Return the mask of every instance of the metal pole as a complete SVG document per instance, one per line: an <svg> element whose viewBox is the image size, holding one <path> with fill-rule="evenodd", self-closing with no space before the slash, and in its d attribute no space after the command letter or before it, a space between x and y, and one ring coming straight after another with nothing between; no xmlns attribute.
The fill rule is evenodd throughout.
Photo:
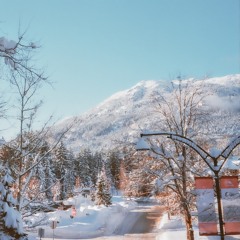
<svg viewBox="0 0 240 240"><path fill-rule="evenodd" d="M221 194L220 181L218 171L213 172L215 173L215 178L214 176L215 181L216 193L217 198L218 212L219 222L220 234L221 240L224 240L224 226L223 215L221 199Z"/></svg>

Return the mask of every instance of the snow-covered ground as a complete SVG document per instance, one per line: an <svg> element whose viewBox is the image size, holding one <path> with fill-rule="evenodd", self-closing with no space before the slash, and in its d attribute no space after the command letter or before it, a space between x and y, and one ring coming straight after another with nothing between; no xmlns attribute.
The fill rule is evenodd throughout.
<svg viewBox="0 0 240 240"><path fill-rule="evenodd" d="M72 209L65 210L59 210L49 213L42 213L28 219L29 224L35 224L38 219L45 218L43 224L36 227L28 232L32 240L40 239L38 236L38 229L40 228L44 229L44 235L43 240L52 240L54 235L55 240L62 239L60 240L67 239L110 239L128 239L127 236L116 236L116 232L124 222L124 226L129 226L137 220L133 218L138 215L130 214L130 212L135 211L138 205L135 201L125 199L120 196L113 196L113 205L109 207L100 206L96 206L87 198L80 196L69 199L69 200L64 203L67 205L74 205L76 209L76 217L71 218L72 213L74 213ZM154 233L150 239L164 240L181 239L186 239L185 227L180 218L176 217L168 220L167 215L163 215L153 231ZM197 226L194 229L196 240L217 240L221 238L215 236L207 237L199 236ZM238 236L226 236L225 239L228 240L240 239L240 235ZM57 227L53 230L50 226L52 221L57 221ZM132 234L131 239L135 239Z"/></svg>
<svg viewBox="0 0 240 240"><path fill-rule="evenodd" d="M74 205L76 210L76 217L71 218L72 213L72 208L65 211L63 210L58 210L54 212L48 213L42 213L28 219L28 224L33 225L40 219L45 219L43 224L29 231L29 235L32 236L32 239L36 239L38 230L40 228L44 229L45 235L44 233L45 238L52 238L54 232L55 239L60 238L71 239L75 239L92 238L105 235L109 235L113 234L116 229L121 225L122 221L128 212L132 210L137 206L136 202L129 200L123 200L123 198L119 196L114 196L112 200L113 202L112 206L107 207L103 206L97 206L92 203L89 198L80 196L69 199L69 200L64 202L65 205ZM57 221L57 227L53 230L50 225L51 225L52 221Z"/></svg>
<svg viewBox="0 0 240 240"><path fill-rule="evenodd" d="M186 239L186 233L185 228L180 218L174 218L170 220L167 219L167 215L165 213L162 218L158 227L158 235L156 239L159 240L171 240L175 239L184 240ZM194 229L195 240L220 240L220 237L218 236L199 236L197 226L195 226ZM240 239L240 235L237 235L233 236L225 236L225 240L231 240Z"/></svg>

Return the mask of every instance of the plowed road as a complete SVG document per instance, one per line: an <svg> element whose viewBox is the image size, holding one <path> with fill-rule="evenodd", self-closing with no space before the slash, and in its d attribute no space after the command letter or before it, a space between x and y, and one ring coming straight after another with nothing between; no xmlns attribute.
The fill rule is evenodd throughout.
<svg viewBox="0 0 240 240"><path fill-rule="evenodd" d="M159 222L161 217L162 211L160 206L155 206L149 207L142 205L141 204L138 208L130 212L126 215L121 227L114 232L114 235L95 238L95 239L100 240L143 240L141 239L150 240L155 240L157 235L156 228L156 227Z"/></svg>

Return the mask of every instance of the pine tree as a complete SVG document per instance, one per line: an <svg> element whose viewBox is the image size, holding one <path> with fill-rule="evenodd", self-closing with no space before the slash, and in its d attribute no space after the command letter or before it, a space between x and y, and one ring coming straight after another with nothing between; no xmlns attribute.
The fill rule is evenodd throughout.
<svg viewBox="0 0 240 240"><path fill-rule="evenodd" d="M66 190L65 185L67 166L66 168L67 162L67 150L63 143L64 142L60 142L60 145L56 148L55 152L55 156L56 166L55 173L60 183L59 200L64 200L66 197Z"/></svg>
<svg viewBox="0 0 240 240"><path fill-rule="evenodd" d="M0 196L0 239L12 240L19 239L27 239L27 238L23 231L21 214L17 211L15 207L16 205L16 201L13 197L11 190L11 187L14 181L10 174L10 173L9 169L5 168L6 169L3 169L1 174L0 191L1 195Z"/></svg>
<svg viewBox="0 0 240 240"><path fill-rule="evenodd" d="M92 186L91 169L90 162L91 164L92 155L90 151L91 150L85 149L79 153L77 159L77 173L80 179L81 186L84 187L90 187Z"/></svg>
<svg viewBox="0 0 240 240"><path fill-rule="evenodd" d="M65 181L66 189L67 198L68 197L72 197L73 195L74 188L75 186L76 178L75 167L74 165L75 159L74 155L70 149L67 153L67 164L66 177L67 181Z"/></svg>
<svg viewBox="0 0 240 240"><path fill-rule="evenodd" d="M107 167L109 170L111 181L114 188L118 190L119 188L120 190L120 176L121 160L118 156L117 152L110 152L109 156L108 157L107 163Z"/></svg>
<svg viewBox="0 0 240 240"><path fill-rule="evenodd" d="M56 166L55 171L56 176L60 183L60 187L59 192L60 192L59 196L59 200L63 200L67 198L68 196L72 195L75 183L75 179L74 168L75 168L74 163L74 157L72 153L66 148L63 142L60 142L60 145L56 148L55 153L55 162Z"/></svg>
<svg viewBox="0 0 240 240"><path fill-rule="evenodd" d="M98 179L98 176L103 166L103 158L101 153L100 152L96 152L94 155L93 153L89 163L91 171L91 181L93 185L93 186L97 186L96 185Z"/></svg>
<svg viewBox="0 0 240 240"><path fill-rule="evenodd" d="M95 199L95 203L98 205L103 205L108 206L112 204L111 200L110 185L106 176L106 175L104 168L98 176L98 178L96 186Z"/></svg>
<svg viewBox="0 0 240 240"><path fill-rule="evenodd" d="M49 149L50 149L48 144L45 140L44 142L40 149L40 155L43 156L43 160L38 164L36 171L36 173L40 182L40 189L44 196L48 201L48 202L52 202L53 201L53 197L52 188L55 182L56 182L56 178L54 173L53 164L52 155L49 151Z"/></svg>

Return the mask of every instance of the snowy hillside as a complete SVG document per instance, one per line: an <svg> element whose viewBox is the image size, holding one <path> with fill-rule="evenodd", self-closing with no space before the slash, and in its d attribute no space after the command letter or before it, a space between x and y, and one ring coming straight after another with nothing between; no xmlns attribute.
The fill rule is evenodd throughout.
<svg viewBox="0 0 240 240"><path fill-rule="evenodd" d="M113 148L123 143L128 144L134 143L142 130L156 128L159 124L160 120L156 112L156 103L153 96L155 92L160 92L164 95L169 94L169 88L167 88L167 82L161 81L141 81L136 85L129 89L116 93L94 108L82 115L76 117L77 122L66 135L65 139L67 146L75 152L79 152L83 148L91 148L93 151L103 149ZM211 107L219 107L225 110L231 110L231 113L227 113L226 118L232 113L231 123L227 123L232 128L223 126L225 120L224 116L214 115L219 122L217 123L223 134L235 134L240 132L240 74L238 75L232 75L216 78L212 78L204 80L188 79L182 81L194 81L194 84L202 84L206 91L211 94L208 98L207 105ZM69 124L73 121L74 117L63 121L54 127L53 132L55 137Z"/></svg>

